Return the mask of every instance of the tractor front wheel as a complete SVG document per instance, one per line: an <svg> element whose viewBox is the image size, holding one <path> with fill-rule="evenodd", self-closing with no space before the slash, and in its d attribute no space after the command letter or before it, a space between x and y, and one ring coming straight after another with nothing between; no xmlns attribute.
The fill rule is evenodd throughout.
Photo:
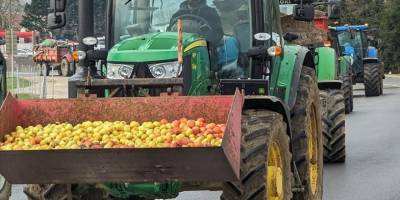
<svg viewBox="0 0 400 200"><path fill-rule="evenodd" d="M294 193L294 200L322 200L323 182L323 138L321 130L321 121L320 110L319 91L317 85L315 73L313 69L304 66L301 73L300 82L297 92L296 102L293 110L292 121L292 127L293 133L292 137L293 151L293 156L299 175L301 183L304 187L304 191Z"/></svg>
<svg viewBox="0 0 400 200"><path fill-rule="evenodd" d="M353 99L353 87L352 76L350 75L346 75L341 78L343 82L342 89L344 93L345 103L345 110L346 114L352 113L354 108Z"/></svg>
<svg viewBox="0 0 400 200"><path fill-rule="evenodd" d="M292 181L291 162L291 154L289 150L289 138L287 134L287 124L284 122L281 114L270 111L262 110L247 110L243 112L242 119L241 158L240 180L236 182L228 182L223 184L223 193L220 199L227 200L246 200L250 199L259 200L290 200L292 197L291 185Z"/></svg>
<svg viewBox="0 0 400 200"><path fill-rule="evenodd" d="M60 65L60 73L63 77L67 77L71 74L70 65L70 64L66 58L63 58Z"/></svg>
<svg viewBox="0 0 400 200"><path fill-rule="evenodd" d="M326 90L320 92L321 100L325 104L321 104L322 110L324 111L322 115L323 128L324 142L324 161L334 163L341 163L345 162L346 157L345 146L345 99L341 90Z"/></svg>
<svg viewBox="0 0 400 200"><path fill-rule="evenodd" d="M40 75L43 76L49 76L50 72L50 70L51 70L49 65L46 63L41 63L40 66Z"/></svg>
<svg viewBox="0 0 400 200"><path fill-rule="evenodd" d="M365 94L367 97L380 96L381 92L382 85L383 81L382 80L382 76L380 73L380 65L377 63L366 63L368 64L364 64L364 80L365 90Z"/></svg>

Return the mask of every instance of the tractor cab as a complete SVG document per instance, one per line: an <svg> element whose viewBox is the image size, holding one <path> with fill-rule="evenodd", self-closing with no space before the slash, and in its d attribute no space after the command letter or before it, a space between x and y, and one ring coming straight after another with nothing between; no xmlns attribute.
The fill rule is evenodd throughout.
<svg viewBox="0 0 400 200"><path fill-rule="evenodd" d="M346 26L330 27L330 35L336 42L339 47L341 54L350 58L352 68L353 76L353 83L363 83L366 87L366 96L377 96L381 95L383 90L384 68L382 64L379 59L378 52L376 46L377 44L374 40L369 34L371 30L369 30L368 25L356 25L352 26L344 25Z"/></svg>
<svg viewBox="0 0 400 200"><path fill-rule="evenodd" d="M182 19L183 43L183 56L186 63L190 59L192 69L194 65L208 67L207 71L209 70L215 73L232 78L244 77L248 76L248 68L247 53L251 45L251 29L249 17L249 6L247 2L238 1L236 5L229 5L232 9L227 9L223 3L217 6L211 0L197 1L197 8L191 8L187 1L182 0L174 1L163 1L159 0L151 1L146 0L132 1L127 4L125 0L115 0L113 5L115 14L112 25L111 46L107 60L109 64L107 78L111 79L126 78L175 78L179 76L181 71L178 61L178 19ZM121 66L115 63L129 64L132 68L131 74L121 76L118 72ZM147 65L148 74L139 72L141 65Z"/></svg>
<svg viewBox="0 0 400 200"><path fill-rule="evenodd" d="M268 70L255 66L259 65L256 56L248 56L250 51L263 46L264 57L269 47L275 47L269 50L272 56L276 47L282 48L283 40L279 20L279 1L266 1L268 5L263 8L259 8L260 12L265 12L265 16L255 15L255 10L251 11L252 2L239 0L214 1L210 0L179 0L175 1L145 0L128 1L124 0L114 0L109 2L108 11L110 17L107 21L106 42L108 50L108 54L106 59L105 80L92 80L91 84L98 88L105 88L113 90L123 81L128 86L123 89L120 88L117 96L121 95L128 96L158 95L167 91L177 92L186 95L202 95L210 93L210 88L218 88L220 79L237 79L260 78L266 79ZM258 55L259 51L251 51ZM261 19L258 24L256 19ZM144 80L146 84L142 84Z"/></svg>
<svg viewBox="0 0 400 200"><path fill-rule="evenodd" d="M377 55L371 55L372 49L369 45L366 32L368 29L368 25L358 25L356 26L345 26L331 27L331 35L333 35L333 38L336 38L336 42L341 52L341 55L346 56L350 58L354 74L362 73L363 69L363 65L365 61L365 59L372 58L376 59Z"/></svg>

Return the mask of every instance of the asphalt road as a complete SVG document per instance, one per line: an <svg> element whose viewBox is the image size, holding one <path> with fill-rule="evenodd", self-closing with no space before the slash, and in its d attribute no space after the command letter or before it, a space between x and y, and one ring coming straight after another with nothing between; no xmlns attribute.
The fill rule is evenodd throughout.
<svg viewBox="0 0 400 200"><path fill-rule="evenodd" d="M355 111L346 117L346 140L347 160L345 164L326 164L324 170L324 200L400 200L400 194L400 103L400 78L386 78L384 86L384 95L380 97L365 98L363 87L359 85L355 86ZM184 194L177 199L181 200L218 200L220 193L216 192L192 192Z"/></svg>
<svg viewBox="0 0 400 200"><path fill-rule="evenodd" d="M346 126L347 159L346 164L326 165L325 170L324 200L400 200L400 194L400 125L399 121L400 111L400 79L388 78L385 82L384 96L380 97L368 98L363 97L355 99L355 112L351 114L347 117ZM357 91L357 96L363 96L362 92Z"/></svg>
<svg viewBox="0 0 400 200"><path fill-rule="evenodd" d="M365 98L362 87L356 85L355 112L347 116L346 127L347 159L346 164L335 164L325 165L324 178L324 200L400 200L400 123L399 119L400 113L400 78L387 78L385 81L385 93L382 97ZM186 192L181 194L177 200L218 200L221 192ZM24 200L21 190L22 186L13 187L13 195L12 200Z"/></svg>

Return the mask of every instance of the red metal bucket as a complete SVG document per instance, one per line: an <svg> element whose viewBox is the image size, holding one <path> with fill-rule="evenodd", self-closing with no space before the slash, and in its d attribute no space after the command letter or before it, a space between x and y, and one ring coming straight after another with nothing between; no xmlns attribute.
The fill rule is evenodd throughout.
<svg viewBox="0 0 400 200"><path fill-rule="evenodd" d="M46 124L60 122L68 122L74 124L89 120L114 121L137 121L141 122L164 119L173 120L184 117L194 119L202 117L209 121L226 124L226 129L222 147L192 148L128 149L106 149L56 150L30 151L0 151L0 173L9 181L15 184L44 183L88 183L111 182L147 182L171 180L192 181L225 181L238 179L240 170L240 154L241 114L243 103L243 96L237 92L234 96L173 97L120 98L98 99L33 100L18 100L8 95L0 110L0 138L13 131L19 125L25 127L38 124Z"/></svg>

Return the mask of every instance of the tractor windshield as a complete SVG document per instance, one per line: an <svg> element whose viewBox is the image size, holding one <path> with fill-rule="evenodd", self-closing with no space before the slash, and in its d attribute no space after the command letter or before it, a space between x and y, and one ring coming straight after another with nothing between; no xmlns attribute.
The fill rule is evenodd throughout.
<svg viewBox="0 0 400 200"><path fill-rule="evenodd" d="M224 35L235 35L246 40L241 48L249 46L251 37L250 34L249 11L248 1L236 0L215 1L213 0L133 0L114 0L114 6L113 35L112 40L114 44L124 39L149 33L160 32L175 32L176 28L177 18L182 19L183 23L183 31L189 33L195 33L205 37L210 42L220 42Z"/></svg>
<svg viewBox="0 0 400 200"><path fill-rule="evenodd" d="M342 50L342 54L345 55L351 56L355 61L362 58L363 51L363 47L362 32L358 31L354 31L356 32L344 32L338 33L338 40Z"/></svg>

